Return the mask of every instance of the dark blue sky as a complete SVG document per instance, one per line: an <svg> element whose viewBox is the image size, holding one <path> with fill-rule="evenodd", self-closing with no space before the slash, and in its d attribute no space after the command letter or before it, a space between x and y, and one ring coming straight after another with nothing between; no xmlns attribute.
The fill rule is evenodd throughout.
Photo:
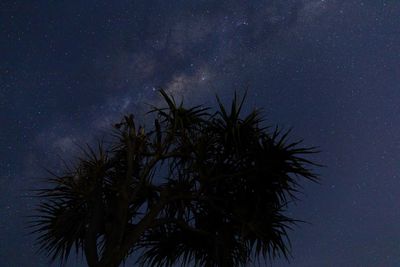
<svg viewBox="0 0 400 267"><path fill-rule="evenodd" d="M317 267L322 266L399 266L400 260L400 88L400 2L396 0L368 0L208 1L202 0L188 1L5 1L0 3L0 266L49 266L45 257L35 255L32 237L27 235L25 216L32 213L34 200L30 198L28 190L35 187L44 175L43 166L57 169L60 165L59 155L68 159L77 155L76 143L85 143L105 134L111 123L118 121L122 114L129 112L141 114L147 103L158 103L159 99L154 89L160 86L191 103L206 103L213 106L215 92L228 101L234 90L249 88L248 106L262 107L269 123L294 128L294 138L304 138L306 144L319 146L322 152L314 159L328 167L318 170L322 179L321 185L305 184L305 193L298 204L291 207L290 213L312 224L302 224L292 232L293 259L291 264L277 260L273 266ZM72 258L70 266L77 266Z"/></svg>

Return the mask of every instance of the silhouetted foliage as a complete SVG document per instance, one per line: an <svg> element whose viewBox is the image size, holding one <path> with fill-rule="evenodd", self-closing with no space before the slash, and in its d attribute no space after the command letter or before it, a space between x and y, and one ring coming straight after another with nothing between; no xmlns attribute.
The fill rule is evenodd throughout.
<svg viewBox="0 0 400 267"><path fill-rule="evenodd" d="M217 98L219 109L215 112L200 106L186 107L161 90L162 95L166 103L166 108L153 108L150 112L155 116L153 129L148 130L136 124L133 115L126 116L114 129L115 141L107 150L101 143L96 150L89 147L75 168L66 171L64 175L50 178L51 186L38 194L42 201L33 222L34 231L38 236L38 244L53 260L60 259L64 263L72 249L85 254L89 267L117 267L132 254L136 253L140 266L169 266L175 263L193 266L241 266L260 257L267 259L279 256L288 257L290 246L287 231L296 220L284 214L289 201L295 200L295 194L299 188L298 181L303 178L313 181L318 179L308 167L316 165L304 158L304 154L315 153L314 148L301 147L299 142L292 143L287 141L288 132L282 133L277 129L272 131L262 126L262 119L258 111L254 111L245 116L241 115L244 98L238 101L236 94L229 109Z"/></svg>

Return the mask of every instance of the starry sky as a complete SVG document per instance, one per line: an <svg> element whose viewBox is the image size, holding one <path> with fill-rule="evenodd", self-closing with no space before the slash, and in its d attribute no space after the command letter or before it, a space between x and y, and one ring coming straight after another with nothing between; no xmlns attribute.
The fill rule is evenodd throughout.
<svg viewBox="0 0 400 267"><path fill-rule="evenodd" d="M34 240L28 233L26 216L32 214L35 202L29 190L38 187L45 175L44 167L59 171L61 158L72 159L79 154L76 144L85 144L108 134L111 125L127 113L143 114L148 105L160 102L156 89L161 87L190 104L203 103L213 107L216 93L225 101L229 101L235 90L242 93L248 88L247 106L262 108L268 123L286 128L293 127L293 139L304 138L305 144L319 146L322 152L312 158L327 166L317 170L321 177L321 184L305 183L301 201L290 207L289 214L308 222L297 226L291 234L293 258L290 263L279 259L272 264L276 267L363 266L399 266L400 258L400 86L400 0L238 0L222 1L198 0L44 1L36 0L14 1L2 0L0 7L0 265L10 267L29 266L50 266L46 258L35 253ZM82 266L80 257L70 259L69 266Z"/></svg>

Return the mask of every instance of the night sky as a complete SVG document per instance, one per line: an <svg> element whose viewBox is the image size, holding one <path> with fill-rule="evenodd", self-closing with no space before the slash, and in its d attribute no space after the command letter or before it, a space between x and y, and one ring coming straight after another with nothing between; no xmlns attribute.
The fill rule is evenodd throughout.
<svg viewBox="0 0 400 267"><path fill-rule="evenodd" d="M293 129L293 139L304 138L305 144L319 146L322 152L313 158L327 167L317 169L322 184L304 183L304 194L299 196L301 201L291 206L289 214L310 223L298 225L291 234L293 257L290 264L283 260L276 260L272 266L318 267L323 266L400 266L400 13L400 0L336 0L216 1L194 0L168 1L164 0L114 1L15 1L1 0L0 8L0 267L50 266L44 255L36 255L33 237L28 235L26 216L32 214L36 200L31 198L30 189L37 187L46 175L43 167L60 170L60 158L70 160L79 155L77 144L90 143L107 135L111 125L127 113L143 114L149 104L157 104L160 100L156 90L161 87L190 104L201 103L214 107L216 92L225 101L229 101L235 90L242 93L248 88L247 106L262 108L269 124ZM75 258L71 258L69 266L83 266Z"/></svg>

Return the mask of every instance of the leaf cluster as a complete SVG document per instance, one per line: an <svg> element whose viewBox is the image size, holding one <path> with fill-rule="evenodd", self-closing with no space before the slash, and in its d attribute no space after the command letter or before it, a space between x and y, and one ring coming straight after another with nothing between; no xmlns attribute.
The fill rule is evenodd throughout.
<svg viewBox="0 0 400 267"><path fill-rule="evenodd" d="M88 148L76 167L69 170L63 175L50 178L51 186L40 191L38 195L42 200L32 224L41 250L46 251L52 259L66 260L72 248L84 253L89 266L118 266L133 253L138 256L138 264L145 266L170 266L174 264L201 266L243 266L257 258L289 257L290 247L287 230L297 221L285 215L288 204L295 199L301 178L317 182L317 177L309 168L316 164L306 159L305 155L318 152L314 148L302 147L300 142L288 142L288 133L262 126L263 120L257 109L244 116L242 110L245 98L238 100L236 93L230 107L225 107L217 96L218 108L215 112L201 106L186 107L161 90L166 106L162 108L154 107L150 111L154 116L154 126L147 132L143 126L137 126L133 115L125 116L123 120L114 127L114 142L106 149L101 143L96 150Z"/></svg>

